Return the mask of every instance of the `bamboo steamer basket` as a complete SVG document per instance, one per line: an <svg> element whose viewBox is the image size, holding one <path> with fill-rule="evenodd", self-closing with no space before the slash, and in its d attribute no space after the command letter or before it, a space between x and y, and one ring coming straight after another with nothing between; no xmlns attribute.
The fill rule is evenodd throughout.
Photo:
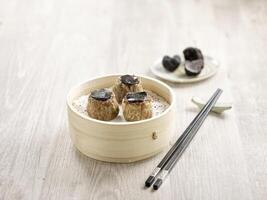
<svg viewBox="0 0 267 200"><path fill-rule="evenodd" d="M108 75L95 78L80 84L72 88L69 92L67 99L68 123L71 140L80 152L92 158L103 161L111 162L128 163L144 159L152 156L163 150L169 143L170 138L174 130L175 124L175 97L171 88L164 83L158 80L144 76L140 76L144 89L150 90L165 98L169 102L170 106L161 114L152 118L134 122L113 122L96 120L76 111L72 104L73 100L83 95L87 95L93 90L101 88L110 87L114 84L116 79L122 75Z"/></svg>

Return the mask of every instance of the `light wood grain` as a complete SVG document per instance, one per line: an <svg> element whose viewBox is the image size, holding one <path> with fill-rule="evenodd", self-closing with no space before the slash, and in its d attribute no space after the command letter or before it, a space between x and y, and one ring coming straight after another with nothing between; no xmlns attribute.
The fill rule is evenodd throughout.
<svg viewBox="0 0 267 200"><path fill-rule="evenodd" d="M210 0L166 1L134 1L99 1L81 0L71 1L33 0L23 1L13 0L5 1L1 0L0 5L0 103L1 107L0 118L0 199L8 200L25 199L163 199L250 199L262 200L267 198L267 122L267 95L265 91L267 68L267 2L263 0L251 1L245 0L229 1ZM163 156L164 152L150 159L132 164L112 164L96 161L80 154L74 147L68 135L65 100L67 92L72 85L92 77L112 73L132 73L150 75L149 67L156 59L165 54L181 53L182 49L191 45L199 46L206 54L216 57L221 63L220 72L214 77L201 83L181 85L169 84L174 89L177 99L177 132L172 141L176 139L198 111L190 101L192 95L207 99L218 86L225 90L221 99L234 102L234 109L222 116L210 115L162 188L156 192L143 188L144 180Z"/></svg>

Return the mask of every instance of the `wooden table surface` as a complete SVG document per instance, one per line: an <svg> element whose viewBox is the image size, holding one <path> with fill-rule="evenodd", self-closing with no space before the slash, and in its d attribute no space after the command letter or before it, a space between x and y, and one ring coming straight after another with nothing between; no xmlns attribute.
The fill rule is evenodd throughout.
<svg viewBox="0 0 267 200"><path fill-rule="evenodd" d="M5 1L1 0L0 5L0 103L1 107L0 118L0 199L9 200L26 199L87 199L201 199L206 200L251 199L262 200L267 198L267 93L265 88L267 84L267 2L263 0L257 1L239 0L207 0L169 1L153 0L112 1L70 0L31 0L25 1L13 0ZM193 141L160 190L156 192L143 188L146 177L161 159L166 151L152 158L131 164L112 164L93 160L79 153L74 147L70 139L67 126L66 95L71 86L94 76L116 73L132 73L153 76L148 68L158 58L166 54L181 53L186 46L198 46L203 52L220 60L220 70L216 76L208 80L194 84L169 84L174 90L177 100L177 129L172 139L172 144L197 113L197 109L190 101L192 96L208 98L218 86L224 90L221 100L233 102L233 109L221 116L213 115L209 116Z"/></svg>

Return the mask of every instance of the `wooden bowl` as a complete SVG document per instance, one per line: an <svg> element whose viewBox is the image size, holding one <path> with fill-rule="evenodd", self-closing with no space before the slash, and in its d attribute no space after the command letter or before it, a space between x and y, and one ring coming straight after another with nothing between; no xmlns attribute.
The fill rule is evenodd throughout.
<svg viewBox="0 0 267 200"><path fill-rule="evenodd" d="M114 84L116 79L122 75L108 75L92 79L71 89L67 97L67 104L69 127L71 138L74 144L80 152L92 158L103 161L126 163L141 160L152 156L163 150L169 143L170 138L175 126L175 97L171 88L164 83L155 79L143 76L140 76L144 89L150 90L165 98L169 102L170 106L160 115L144 120L133 122L110 122L97 120L84 115L76 111L72 104L74 100L83 95L87 95L93 90L106 87L110 87Z"/></svg>

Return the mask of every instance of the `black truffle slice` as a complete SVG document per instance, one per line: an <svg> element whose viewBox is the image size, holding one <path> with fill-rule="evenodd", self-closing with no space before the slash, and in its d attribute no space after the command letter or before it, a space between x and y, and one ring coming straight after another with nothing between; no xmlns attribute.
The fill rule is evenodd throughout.
<svg viewBox="0 0 267 200"><path fill-rule="evenodd" d="M174 72L179 66L181 61L179 56L176 56L172 58L168 56L164 56L162 62L163 67L168 71L170 72Z"/></svg>
<svg viewBox="0 0 267 200"><path fill-rule="evenodd" d="M133 75L124 75L120 77L121 82L126 85L134 85L139 83L139 81L138 77L137 77Z"/></svg>
<svg viewBox="0 0 267 200"><path fill-rule="evenodd" d="M144 102L147 97L147 93L145 92L137 92L133 93L128 93L126 96L127 101L130 103L137 103Z"/></svg>
<svg viewBox="0 0 267 200"><path fill-rule="evenodd" d="M189 47L185 49L184 50L183 52L185 60L193 61L194 60L203 59L203 55L200 49L192 47Z"/></svg>
<svg viewBox="0 0 267 200"><path fill-rule="evenodd" d="M188 76L195 76L199 75L201 71L203 68L204 64L203 59L199 59L197 60L189 61L185 61L185 71Z"/></svg>
<svg viewBox="0 0 267 200"><path fill-rule="evenodd" d="M101 101L105 101L111 98L112 92L109 90L105 88L104 89L100 89L92 91L90 95L93 99Z"/></svg>

